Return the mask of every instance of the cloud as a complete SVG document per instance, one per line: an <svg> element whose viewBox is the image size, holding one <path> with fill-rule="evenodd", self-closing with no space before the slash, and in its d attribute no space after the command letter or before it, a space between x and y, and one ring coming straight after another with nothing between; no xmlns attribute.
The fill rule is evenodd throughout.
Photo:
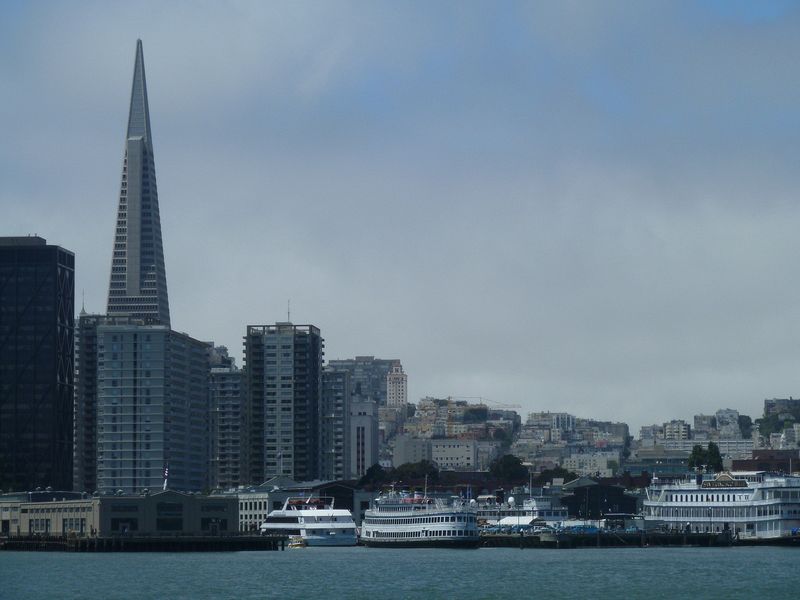
<svg viewBox="0 0 800 600"><path fill-rule="evenodd" d="M38 233L77 252L78 288L86 290L87 310L104 310L135 39L144 40L172 318L175 327L239 350L246 324L282 321L291 298L293 319L322 327L329 358L368 354L403 359L412 394L484 396L499 402L626 420L634 426L729 407L756 415L763 397L797 394L798 287L795 281L796 169L798 10L786 8L754 13L710 3L401 4L387 3L85 3L14 4L0 31L0 111L6 137L0 151L2 234Z"/></svg>

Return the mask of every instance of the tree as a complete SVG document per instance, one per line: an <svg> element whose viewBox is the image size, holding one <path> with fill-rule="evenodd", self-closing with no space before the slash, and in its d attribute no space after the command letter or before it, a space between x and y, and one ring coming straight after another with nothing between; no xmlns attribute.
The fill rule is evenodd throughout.
<svg viewBox="0 0 800 600"><path fill-rule="evenodd" d="M718 472L722 471L723 467L722 457L718 445L713 442L709 442L708 448L704 449L701 444L696 444L693 448L689 458L688 464L689 468L703 467L714 472Z"/></svg>
<svg viewBox="0 0 800 600"><path fill-rule="evenodd" d="M708 448L706 454L706 463L710 469L717 473L723 470L723 463L721 454L718 445L713 442L709 442Z"/></svg>
<svg viewBox="0 0 800 600"><path fill-rule="evenodd" d="M759 435L768 438L771 433L779 433L800 420L800 408L794 408L784 411L778 414L764 415L761 419L756 419L756 423L759 428Z"/></svg>
<svg viewBox="0 0 800 600"><path fill-rule="evenodd" d="M376 463L368 468L364 475L358 482L357 486L362 487L366 485L379 485L385 482L387 478L387 474L384 468L378 463Z"/></svg>
<svg viewBox="0 0 800 600"><path fill-rule="evenodd" d="M483 406L478 406L474 407L469 407L465 409L463 419L464 423L478 423L485 422L488 418L488 408Z"/></svg>
<svg viewBox="0 0 800 600"><path fill-rule="evenodd" d="M738 420L738 424L743 438L747 439L751 438L752 434L753 423L751 417L746 415L739 415Z"/></svg>
<svg viewBox="0 0 800 600"><path fill-rule="evenodd" d="M494 477L503 481L516 482L525 481L528 477L528 469L523 465L521 460L517 456L510 454L506 454L492 462L489 468L490 474Z"/></svg>
<svg viewBox="0 0 800 600"><path fill-rule="evenodd" d="M705 457L706 459L706 452L700 444L695 444L690 454L688 461L688 468L696 468L706 464Z"/></svg>
<svg viewBox="0 0 800 600"><path fill-rule="evenodd" d="M428 477L429 482L434 483L438 481L439 477L439 472L436 465L427 460L423 460L416 463L406 463L394 469L392 476L399 480L419 480Z"/></svg>
<svg viewBox="0 0 800 600"><path fill-rule="evenodd" d="M508 438L506 431L503 429L497 428L499 429L495 429L492 435L492 439L496 441L507 442Z"/></svg>

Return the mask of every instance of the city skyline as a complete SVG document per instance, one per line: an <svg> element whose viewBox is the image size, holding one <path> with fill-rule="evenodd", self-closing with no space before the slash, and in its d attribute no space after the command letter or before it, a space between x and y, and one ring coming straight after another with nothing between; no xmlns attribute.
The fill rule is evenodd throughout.
<svg viewBox="0 0 800 600"><path fill-rule="evenodd" d="M13 118L0 164L3 235L37 234L76 253L76 293L85 292L88 312L103 312L108 282L108 233L119 189L119 139L130 82L130 49L138 36L146 43L159 148L159 187L175 329L228 346L238 363L246 324L279 321L291 299L294 322L316 323L325 334L330 359L368 354L400 358L409 376L409 401L424 396L479 396L524 406L520 411L559 410L582 416L601 415L637 426L729 407L757 417L764 398L797 396L800 318L792 276L794 231L800 220L791 192L797 187L790 131L800 91L790 78L799 51L797 9L711 5L700 7L676 6L568 9L508 5L488 19L480 9L401 7L245 7L184 15L181 8L163 8L156 23L126 7L84 9L11 7L4 27L4 104ZM186 17L180 30L163 26Z"/></svg>

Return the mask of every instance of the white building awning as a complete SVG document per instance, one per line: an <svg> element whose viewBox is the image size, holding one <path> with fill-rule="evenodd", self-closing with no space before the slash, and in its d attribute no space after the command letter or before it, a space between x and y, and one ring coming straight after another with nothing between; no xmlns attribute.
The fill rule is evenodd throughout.
<svg viewBox="0 0 800 600"><path fill-rule="evenodd" d="M501 519L498 523L498 525L503 526L526 525L531 525L536 519L531 516L509 516Z"/></svg>

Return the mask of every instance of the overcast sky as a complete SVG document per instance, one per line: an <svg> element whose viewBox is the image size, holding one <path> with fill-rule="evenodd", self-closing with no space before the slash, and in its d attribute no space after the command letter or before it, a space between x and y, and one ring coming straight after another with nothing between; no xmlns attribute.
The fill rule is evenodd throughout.
<svg viewBox="0 0 800 600"><path fill-rule="evenodd" d="M229 347L240 364L244 326L285 320L289 298L293 321L321 327L328 359L367 355L401 359L409 377L410 400L427 395L479 396L531 410L564 410L580 416L624 420L634 427L728 407L758 417L765 397L800 396L800 210L797 193L800 176L800 12L796 3L719 1L717 2L186 2L4 2L0 11L0 235L38 234L75 252L77 307L83 289L88 312L104 312L136 38L143 39L173 328Z"/></svg>

